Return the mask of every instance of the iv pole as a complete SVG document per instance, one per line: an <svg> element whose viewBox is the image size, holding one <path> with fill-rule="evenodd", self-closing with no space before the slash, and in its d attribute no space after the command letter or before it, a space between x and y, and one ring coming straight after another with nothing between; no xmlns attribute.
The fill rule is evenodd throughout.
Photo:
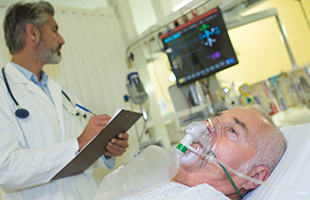
<svg viewBox="0 0 310 200"><path fill-rule="evenodd" d="M305 11L304 7L301 0L297 0L300 4L300 6L302 10L304 16L309 29L310 32L310 23Z"/></svg>

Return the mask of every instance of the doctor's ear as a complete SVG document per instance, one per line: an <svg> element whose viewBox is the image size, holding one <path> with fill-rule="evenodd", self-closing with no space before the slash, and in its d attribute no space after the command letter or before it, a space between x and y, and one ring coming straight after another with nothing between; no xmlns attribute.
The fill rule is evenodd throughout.
<svg viewBox="0 0 310 200"><path fill-rule="evenodd" d="M253 167L248 175L255 179L259 180L260 181L266 181L270 175L270 169L262 165L258 165L258 166ZM244 188L247 190L254 189L260 185L260 184L249 181L248 180L244 186Z"/></svg>
<svg viewBox="0 0 310 200"><path fill-rule="evenodd" d="M25 28L27 37L28 38L32 41L35 42L40 40L40 33L38 29L31 23L28 23Z"/></svg>

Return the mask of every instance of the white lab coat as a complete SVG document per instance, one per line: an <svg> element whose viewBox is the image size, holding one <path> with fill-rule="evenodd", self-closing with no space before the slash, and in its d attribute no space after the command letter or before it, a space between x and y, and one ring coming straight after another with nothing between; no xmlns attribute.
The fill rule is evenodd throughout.
<svg viewBox="0 0 310 200"><path fill-rule="evenodd" d="M81 134L84 128L79 118L71 115L66 112L61 103L66 100L61 93L62 88L59 84L50 79L48 81L48 87L55 105L51 101L45 93L40 88L30 81L17 69L8 62L4 70L12 92L15 98L22 108L27 109L30 113L28 117L24 119L17 118L14 114L17 108L9 95L1 72L0 79L0 181L2 200L10 199L15 200L23 199L32 200L38 199L43 200L81 199L92 200L97 188L92 176L92 172L91 168L81 174L53 181L49 181L53 176L74 157L78 149L78 143L76 138ZM74 103L74 96L67 93Z"/></svg>

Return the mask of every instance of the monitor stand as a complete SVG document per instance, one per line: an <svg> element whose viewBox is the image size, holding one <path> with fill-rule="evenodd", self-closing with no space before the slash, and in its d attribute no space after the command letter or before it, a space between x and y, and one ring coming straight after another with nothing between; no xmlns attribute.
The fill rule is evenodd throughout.
<svg viewBox="0 0 310 200"><path fill-rule="evenodd" d="M213 75L208 77L208 81L206 77L200 81L209 84L209 92L212 97L209 99L210 96L206 96L206 89L204 84L199 81L197 81L194 83L179 87L175 85L169 87L169 93L176 113L189 108L188 103L192 107L202 105L206 105L206 112L191 113L192 116L183 117L179 119L181 126L186 126L192 121L197 121L205 119L207 117L209 117L213 110L211 98L213 98L213 103L221 101L217 97L217 92L220 88L219 84L215 75ZM185 99L189 99L189 102Z"/></svg>

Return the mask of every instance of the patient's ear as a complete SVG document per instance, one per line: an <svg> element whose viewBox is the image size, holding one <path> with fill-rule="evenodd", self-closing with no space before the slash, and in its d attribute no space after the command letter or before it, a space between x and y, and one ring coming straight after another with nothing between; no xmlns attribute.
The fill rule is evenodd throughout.
<svg viewBox="0 0 310 200"><path fill-rule="evenodd" d="M253 167L248 175L255 179L262 181L266 181L267 179L270 175L270 169L262 165L258 165L258 166ZM247 190L254 189L260 185L260 184L254 182L248 181L247 181L244 186L245 189Z"/></svg>

